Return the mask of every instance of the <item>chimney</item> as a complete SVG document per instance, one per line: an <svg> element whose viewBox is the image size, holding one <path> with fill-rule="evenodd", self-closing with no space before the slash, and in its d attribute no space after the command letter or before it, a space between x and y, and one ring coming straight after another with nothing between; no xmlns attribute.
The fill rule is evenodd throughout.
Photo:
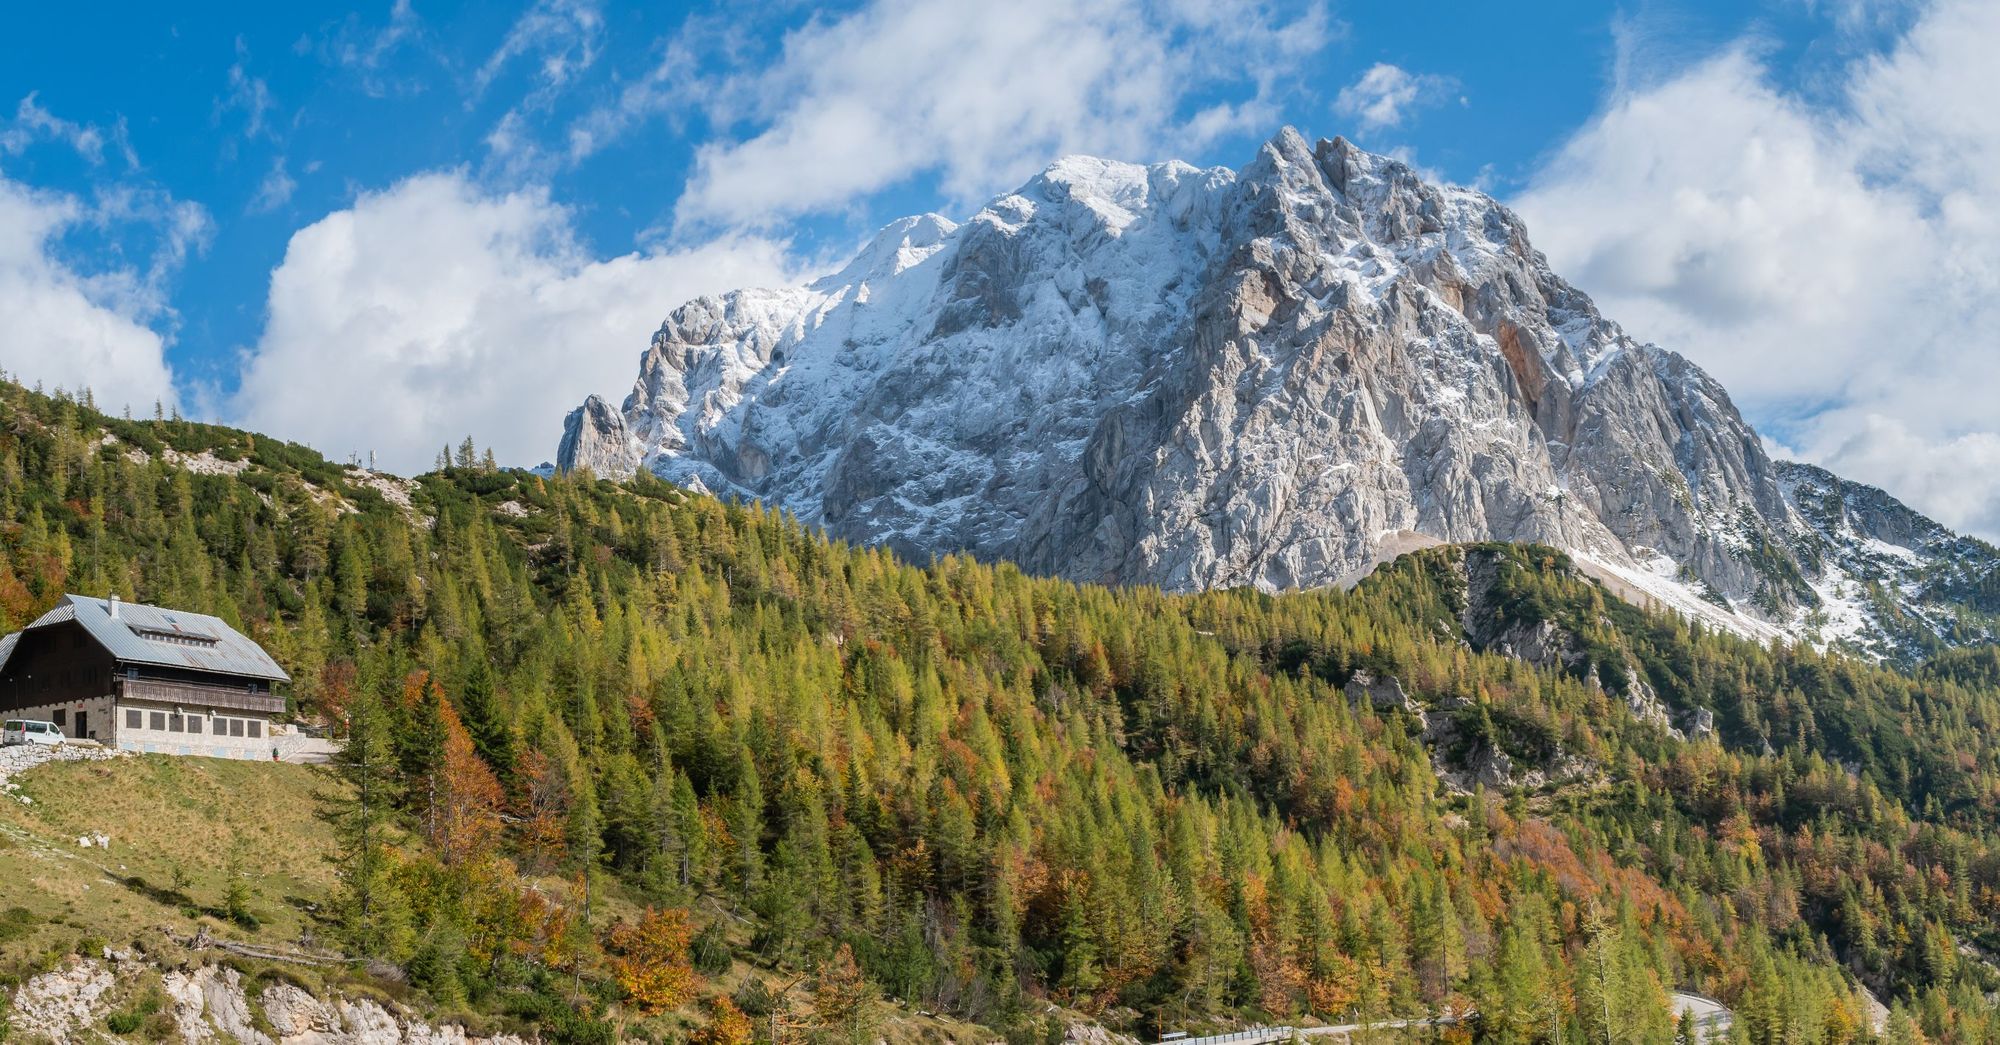
<svg viewBox="0 0 2000 1045"><path fill-rule="evenodd" d="M107 600L109 616L113 619L118 619L120 616L120 597L115 593L111 593Z"/></svg>

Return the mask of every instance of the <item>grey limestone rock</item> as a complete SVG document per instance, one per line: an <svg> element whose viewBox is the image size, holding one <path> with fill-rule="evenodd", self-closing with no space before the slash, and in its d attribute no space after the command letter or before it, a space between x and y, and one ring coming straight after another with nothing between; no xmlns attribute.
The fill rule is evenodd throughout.
<svg viewBox="0 0 2000 1045"><path fill-rule="evenodd" d="M782 507L846 540L885 545L918 558L957 550L1079 580L1196 589L1243 586L1280 591L1348 581L1409 542L1533 541L1560 547L1636 595L1759 637L1810 632L1841 593L1843 559L1817 552L1833 531L1800 514L1789 495L1833 483L1773 461L1720 386L1682 356L1633 339L1552 270L1515 214L1482 192L1426 183L1412 167L1337 139L1311 143L1287 127L1239 170L1066 158L959 225L932 214L894 222L841 271L804 287L702 297L674 311L654 337L620 410L594 396L568 418L557 465L616 477L644 467L674 482ZM1849 503L1839 515L1887 542L1929 539L1935 524ZM1969 572L1995 560L1984 545L1970 550Z"/></svg>

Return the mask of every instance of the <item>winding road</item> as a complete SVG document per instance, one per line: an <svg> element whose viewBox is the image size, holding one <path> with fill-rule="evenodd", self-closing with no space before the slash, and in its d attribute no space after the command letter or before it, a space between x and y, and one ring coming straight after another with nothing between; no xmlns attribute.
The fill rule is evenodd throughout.
<svg viewBox="0 0 2000 1045"><path fill-rule="evenodd" d="M1454 1024L1473 1017L1473 1012L1464 1015L1401 1019L1309 1027L1278 1026L1249 1028L1217 1035L1166 1038L1158 1045L1258 1045L1321 1037L1348 1038L1357 1033ZM1725 1039L1733 1021L1733 1013L1716 999L1690 993L1676 992L1671 995L1671 1005L1676 1021L1683 1012L1692 1012L1702 1041L1719 1041Z"/></svg>

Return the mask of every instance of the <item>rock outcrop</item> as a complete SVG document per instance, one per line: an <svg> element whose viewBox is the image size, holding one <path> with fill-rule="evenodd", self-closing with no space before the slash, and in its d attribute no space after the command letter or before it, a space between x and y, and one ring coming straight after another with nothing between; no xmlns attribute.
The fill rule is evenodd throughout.
<svg viewBox="0 0 2000 1045"><path fill-rule="evenodd" d="M527 1045L518 1036L471 1037L457 1024L433 1024L411 1013L369 999L340 996L322 1000L293 984L277 982L265 986L253 999L236 969L203 963L189 968L166 970L161 976L178 1040L189 1043L230 1042L261 1045ZM152 967L128 958L112 961L73 958L57 969L29 979L14 992L12 1017L14 1029L40 1034L57 1042L97 1040L93 1032L112 1011L111 998L121 983L129 991Z"/></svg>
<svg viewBox="0 0 2000 1045"><path fill-rule="evenodd" d="M682 305L659 330L619 411L595 396L568 419L558 464L618 477L643 466L672 481L780 506L844 539L886 545L918 558L959 550L1081 580L1195 589L1250 585L1269 590L1335 584L1379 562L1391 541L1516 541L1560 546L1631 592L1759 636L1808 631L1843 595L1815 528L1786 496L1803 485L1771 458L1718 383L1675 353L1634 341L1552 270L1514 214L1481 192L1425 183L1411 167L1337 139L1313 144L1286 128L1239 171L1067 158L959 225L933 214L894 222L842 271L803 288L739 291Z"/></svg>
<svg viewBox="0 0 2000 1045"><path fill-rule="evenodd" d="M1365 704L1377 710L1401 709L1413 715L1422 723L1424 714L1423 708L1404 689L1399 679L1391 676L1378 680L1370 671L1358 670L1351 676L1344 689L1345 696L1355 705Z"/></svg>
<svg viewBox="0 0 2000 1045"><path fill-rule="evenodd" d="M630 475L636 467L640 457L636 444L627 431L623 417L599 396L592 395L565 419L563 436L558 449L558 460L566 463L563 468L588 467L608 476Z"/></svg>
<svg viewBox="0 0 2000 1045"><path fill-rule="evenodd" d="M81 1036L103 1013L105 996L116 984L111 969L103 963L92 961L76 961L31 978L14 991L10 1016L12 1027L41 1034L54 1041L65 1041Z"/></svg>

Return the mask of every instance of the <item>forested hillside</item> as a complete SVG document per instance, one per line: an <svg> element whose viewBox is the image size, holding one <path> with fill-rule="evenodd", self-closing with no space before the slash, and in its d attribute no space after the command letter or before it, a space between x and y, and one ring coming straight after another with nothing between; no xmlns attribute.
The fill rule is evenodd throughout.
<svg viewBox="0 0 2000 1045"><path fill-rule="evenodd" d="M1999 927L2000 659L1990 650L1952 654L1912 678L1804 649L1765 649L1620 604L1543 548L1438 549L1401 559L1352 593L1167 595L1073 585L957 557L922 566L826 541L774 513L692 495L643 476L621 483L496 470L468 442L414 483L343 467L275 439L174 420L130 421L8 384L0 390L0 627L19 628L69 589L215 612L265 643L295 677L294 713L348 733L344 787L323 811L345 850L325 930L352 953L388 961L431 997L528 1021L567 1041L649 1035L735 1042L789 1024L832 1041L865 1037L893 1002L977 1021L1025 1042L1046 1036L1049 1000L1140 1034L1226 1022L1478 1014L1439 1033L1499 1041L1673 1041L1667 990L1700 990L1728 1002L1749 1042L1838 1042L1869 1036L1862 983L1893 1004L1893 1040L1992 1041ZM1407 704L1349 699L1368 680L1397 680ZM1508 787L1473 783L1498 753L1516 769ZM1537 662L1509 634L1560 650Z"/></svg>

